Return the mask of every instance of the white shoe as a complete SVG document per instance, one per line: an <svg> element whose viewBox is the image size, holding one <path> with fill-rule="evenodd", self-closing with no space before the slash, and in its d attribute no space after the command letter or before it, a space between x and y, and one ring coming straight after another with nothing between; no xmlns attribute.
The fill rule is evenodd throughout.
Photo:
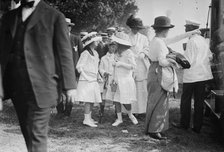
<svg viewBox="0 0 224 152"><path fill-rule="evenodd" d="M93 121L89 120L85 120L84 119L83 124L91 127L97 127L97 126Z"/></svg>
<svg viewBox="0 0 224 152"><path fill-rule="evenodd" d="M134 115L133 115L129 117L133 124L136 124L134 125L138 124L138 120L136 119Z"/></svg>
<svg viewBox="0 0 224 152"><path fill-rule="evenodd" d="M121 124L122 123L124 122L121 120L116 119L114 123L113 122L112 126L117 126Z"/></svg>
<svg viewBox="0 0 224 152"><path fill-rule="evenodd" d="M90 118L91 120L94 124L98 124L98 121L93 120L95 119Z"/></svg>

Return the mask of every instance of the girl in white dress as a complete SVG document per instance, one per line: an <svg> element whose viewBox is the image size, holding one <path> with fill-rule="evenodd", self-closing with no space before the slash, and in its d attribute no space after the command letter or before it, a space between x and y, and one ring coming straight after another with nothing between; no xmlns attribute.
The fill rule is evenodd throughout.
<svg viewBox="0 0 224 152"><path fill-rule="evenodd" d="M122 118L121 109L121 105L124 105L128 113L129 118L130 118L133 123L134 124L138 124L138 122L134 115L132 114L131 107L131 103L135 101L136 101L136 89L135 82L133 76L133 72L136 66L136 64L134 55L130 49L131 45L129 41L128 42L128 37L125 33L119 32L112 38L113 41L117 43L118 47L116 52L115 55L115 62L113 63L114 69L114 79L117 84L117 88L114 94L113 95L113 99L115 106L117 114L117 118L115 122L111 125L113 126L117 126L123 122Z"/></svg>
<svg viewBox="0 0 224 152"><path fill-rule="evenodd" d="M84 119L83 124L87 125L91 127L97 127L96 123L91 117L92 108L94 103L100 103L102 102L100 93L100 89L99 85L97 81L98 76L98 72L99 58L98 54L95 49L97 47L98 43L102 38L96 35L98 33L94 32L91 32L82 38L82 41L84 46L84 50L81 55L76 67L79 72L80 72L80 76L77 88L77 101L85 102L84 115Z"/></svg>

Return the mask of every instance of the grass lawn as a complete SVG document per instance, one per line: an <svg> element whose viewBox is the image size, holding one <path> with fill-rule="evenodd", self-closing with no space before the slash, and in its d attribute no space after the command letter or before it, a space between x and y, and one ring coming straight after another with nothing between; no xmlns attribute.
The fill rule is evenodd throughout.
<svg viewBox="0 0 224 152"><path fill-rule="evenodd" d="M139 125L133 125L127 116L124 114L124 123L116 128L111 126L115 119L114 107L105 107L105 115L102 120L102 123L96 128L92 128L82 125L83 117L83 105L74 105L71 117L66 119L57 117L55 109L54 109L50 120L49 135L49 152L183 152L223 152L224 150L220 143L219 143L217 130L215 126L211 123L210 118L205 118L201 134L197 134L190 131L186 131L174 128L170 125L170 129L165 133L169 140L163 141L155 140L143 134L144 126L144 118L139 119ZM0 113L0 126L7 126L0 133L0 145L4 140L8 140L13 143L15 139L17 143L3 146L4 152L11 152L12 150L16 152L25 152L24 142L21 135L14 110L11 104L7 103L3 112ZM179 120L179 99L174 100L170 100L170 122ZM93 113L93 117L96 121L99 119L98 114L99 107L94 107ZM17 145L24 145L17 151L15 150ZM7 139L5 136L11 136L16 138ZM1 133L5 134L2 138Z"/></svg>

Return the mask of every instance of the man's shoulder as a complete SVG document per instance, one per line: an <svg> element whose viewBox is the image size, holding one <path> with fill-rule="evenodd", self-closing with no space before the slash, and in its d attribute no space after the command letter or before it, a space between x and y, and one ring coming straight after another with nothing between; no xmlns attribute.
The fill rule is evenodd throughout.
<svg viewBox="0 0 224 152"><path fill-rule="evenodd" d="M51 6L45 2L44 1L40 1L40 5L42 5L43 9L47 10L48 14L47 12L46 15L50 15L50 16L54 15L58 16L56 15L63 15L63 13Z"/></svg>
<svg viewBox="0 0 224 152"><path fill-rule="evenodd" d="M206 39L202 36L198 34L194 34L196 35L191 36L190 40L195 40L193 41L202 40Z"/></svg>
<svg viewBox="0 0 224 152"><path fill-rule="evenodd" d="M206 39L202 36L197 34L193 36L192 36L189 41L189 43L192 43L199 44L199 42L202 43L206 43Z"/></svg>

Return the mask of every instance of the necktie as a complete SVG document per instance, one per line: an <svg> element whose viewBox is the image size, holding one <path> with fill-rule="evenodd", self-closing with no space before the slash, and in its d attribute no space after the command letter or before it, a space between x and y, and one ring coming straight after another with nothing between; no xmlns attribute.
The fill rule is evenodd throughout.
<svg viewBox="0 0 224 152"><path fill-rule="evenodd" d="M32 8L34 4L35 1L25 2L27 1L21 1L21 7L26 8Z"/></svg>

